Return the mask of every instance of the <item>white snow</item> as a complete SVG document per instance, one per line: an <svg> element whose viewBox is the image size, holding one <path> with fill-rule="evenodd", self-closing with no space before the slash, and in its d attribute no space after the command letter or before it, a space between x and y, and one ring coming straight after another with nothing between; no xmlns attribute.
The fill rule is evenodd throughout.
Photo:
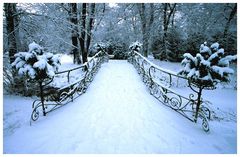
<svg viewBox="0 0 240 157"><path fill-rule="evenodd" d="M55 71L53 67L48 64L46 64L47 66L46 65L47 69L46 72L48 76L52 77L56 74L55 73L54 71Z"/></svg>
<svg viewBox="0 0 240 157"><path fill-rule="evenodd" d="M33 67L41 70L46 69L47 63L45 59L39 59L38 61L33 64Z"/></svg>
<svg viewBox="0 0 240 157"><path fill-rule="evenodd" d="M29 51L27 52L32 52L34 50L39 50L43 49L41 46L34 42L33 41L30 45L29 43Z"/></svg>
<svg viewBox="0 0 240 157"><path fill-rule="evenodd" d="M216 52L212 54L208 59L208 61L211 61L216 58L219 57L219 53Z"/></svg>
<svg viewBox="0 0 240 157"><path fill-rule="evenodd" d="M35 78L36 74L35 70L31 67L30 66L25 68L28 69L28 74L33 80Z"/></svg>
<svg viewBox="0 0 240 157"><path fill-rule="evenodd" d="M203 60L205 59L201 60L201 64L206 65L204 66L210 67L210 62L207 60Z"/></svg>
<svg viewBox="0 0 240 157"><path fill-rule="evenodd" d="M213 43L210 47L214 50L217 51L219 48L219 43L215 42L217 43Z"/></svg>
<svg viewBox="0 0 240 157"><path fill-rule="evenodd" d="M31 105L34 99L33 98L29 98L11 95L4 95L3 98L3 106L4 104L3 111L3 133L4 137L7 136L11 135L16 131L23 126L29 125L26 123L29 123L29 115L30 115L32 110Z"/></svg>
<svg viewBox="0 0 240 157"><path fill-rule="evenodd" d="M191 69L187 76L189 78L190 78L195 74L196 70L194 67L193 69Z"/></svg>
<svg viewBox="0 0 240 157"><path fill-rule="evenodd" d="M23 67L26 62L23 60L19 61L16 65L17 70L18 69L22 67Z"/></svg>
<svg viewBox="0 0 240 157"><path fill-rule="evenodd" d="M232 55L234 56L231 55L229 55L225 57L220 59L219 61L219 65L228 67L230 62L237 59L237 55Z"/></svg>
<svg viewBox="0 0 240 157"><path fill-rule="evenodd" d="M185 58L187 58L193 61L196 59L189 53L186 53L182 56Z"/></svg>
<svg viewBox="0 0 240 157"><path fill-rule="evenodd" d="M26 62L27 61L34 56L32 53L26 53L25 58Z"/></svg>
<svg viewBox="0 0 240 157"><path fill-rule="evenodd" d="M52 58L54 55L53 54L48 52L49 53L45 53L46 58ZM57 61L56 60L56 62L57 62Z"/></svg>
<svg viewBox="0 0 240 157"><path fill-rule="evenodd" d="M125 61L110 61L107 63L103 64L86 93L71 103L49 114L45 117L40 117L40 119L31 126L29 126L29 121L31 110L31 104L33 99L4 95L4 122L3 153L86 153L188 153L237 153L237 125L235 120L231 120L210 121L210 133L205 133L201 128L201 124L196 124L188 120L171 109L163 105L152 96L149 93L133 66ZM229 113L229 108L236 115L236 90L218 90L203 92L206 97L213 103L213 107L218 107L223 112L217 111L220 113ZM190 88L177 88L181 93L185 93L189 92ZM231 114L222 114L229 118ZM173 67L176 65L180 66L179 63L169 67Z"/></svg>
<svg viewBox="0 0 240 157"><path fill-rule="evenodd" d="M224 49L222 48L220 49L216 52L223 54L224 54Z"/></svg>
<svg viewBox="0 0 240 157"><path fill-rule="evenodd" d="M59 56L61 65L59 68L59 71L63 71L68 69L78 67L79 65L73 63L73 57L69 55L63 54L65 55L61 55L60 58Z"/></svg>
<svg viewBox="0 0 240 157"><path fill-rule="evenodd" d="M212 53L209 47L205 45L204 46L205 42L204 45L203 43L200 47L200 53L208 53L210 56Z"/></svg>
<svg viewBox="0 0 240 157"><path fill-rule="evenodd" d="M205 80L212 81L212 78L210 74L208 72L208 74L200 79ZM198 76L199 76L199 75L198 74Z"/></svg>
<svg viewBox="0 0 240 157"><path fill-rule="evenodd" d="M234 72L231 68L227 67L226 67L212 66L212 70L221 75L222 76L225 74L233 74Z"/></svg>

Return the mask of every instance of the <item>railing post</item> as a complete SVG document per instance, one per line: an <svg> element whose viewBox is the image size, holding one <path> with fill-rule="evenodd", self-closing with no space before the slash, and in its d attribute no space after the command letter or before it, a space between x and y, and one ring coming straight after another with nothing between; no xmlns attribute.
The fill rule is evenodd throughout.
<svg viewBox="0 0 240 157"><path fill-rule="evenodd" d="M44 103L43 88L42 81L39 81L40 91L41 105L42 103L43 116L46 116L45 108Z"/></svg>
<svg viewBox="0 0 240 157"><path fill-rule="evenodd" d="M68 80L68 84L70 81L70 72L69 70L67 76Z"/></svg>
<svg viewBox="0 0 240 157"><path fill-rule="evenodd" d="M198 94L197 101L196 112L194 122L197 122L198 114L201 103L201 99L202 91L203 87L201 86L200 85L198 93L196 94Z"/></svg>
<svg viewBox="0 0 240 157"><path fill-rule="evenodd" d="M169 73L170 82L169 87L173 86L172 85L172 75Z"/></svg>

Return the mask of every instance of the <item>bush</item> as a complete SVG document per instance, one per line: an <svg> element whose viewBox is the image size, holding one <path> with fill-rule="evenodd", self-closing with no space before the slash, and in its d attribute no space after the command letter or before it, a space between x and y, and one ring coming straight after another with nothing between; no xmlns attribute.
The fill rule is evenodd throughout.
<svg viewBox="0 0 240 157"><path fill-rule="evenodd" d="M152 49L152 53L154 58L156 59L172 61L172 62L181 61L182 59L182 54L185 52L183 44L184 42L180 33L179 33L180 31L174 28L170 28L167 34L166 43L166 54L162 53L164 52L163 34L156 35L153 39L151 47Z"/></svg>
<svg viewBox="0 0 240 157"><path fill-rule="evenodd" d="M175 29L171 28L169 31L168 35L167 36L167 52L166 56L168 61L175 62L180 61L182 60L182 56L184 52L183 47L183 40L181 38L179 31Z"/></svg>
<svg viewBox="0 0 240 157"><path fill-rule="evenodd" d="M92 57L97 53L102 50L106 52L109 52L108 48L109 50L109 44L107 43L99 42L97 43L96 43L92 46L90 50L89 57Z"/></svg>
<svg viewBox="0 0 240 157"><path fill-rule="evenodd" d="M188 35L188 39L187 37L185 44L184 45L185 49L184 52L187 52L194 56L198 53L200 44L198 43L202 43L201 42L206 40L204 36L201 32L198 32Z"/></svg>
<svg viewBox="0 0 240 157"><path fill-rule="evenodd" d="M42 82L46 80L44 79L49 79L53 77L58 69L60 62L58 55L54 55L51 53L46 53L42 52L43 48L34 42L30 44L29 45L29 51L27 52L20 52L14 55L16 56L15 61L11 64L15 74L15 76L18 75L25 81L30 82ZM13 79L16 80L16 77Z"/></svg>
<svg viewBox="0 0 240 157"><path fill-rule="evenodd" d="M100 47L104 49L109 55L114 55L114 58L112 59L127 59L127 47L125 43L119 41L115 41L112 40L105 42L100 42L93 45L90 52L89 56L92 56L97 53L100 49Z"/></svg>
<svg viewBox="0 0 240 157"><path fill-rule="evenodd" d="M196 84L200 86L202 85L207 86L214 86L215 82L228 82L229 80L229 75L234 73L234 71L230 68L229 67L229 62L230 62L237 59L237 55L233 56L229 55L228 56L224 56L224 49L219 47L219 43L214 43L209 47L211 48L208 47L206 42L203 44L201 44L199 51L200 52L196 54L196 57L193 57L190 53L186 53L184 54L184 58L182 61L182 65L185 67L178 73L185 76L189 78Z"/></svg>

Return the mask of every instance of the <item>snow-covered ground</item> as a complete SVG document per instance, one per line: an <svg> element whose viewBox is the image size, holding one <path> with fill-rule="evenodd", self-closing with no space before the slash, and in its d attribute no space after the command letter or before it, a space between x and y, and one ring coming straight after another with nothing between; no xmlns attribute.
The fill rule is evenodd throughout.
<svg viewBox="0 0 240 157"><path fill-rule="evenodd" d="M4 126L3 149L4 153L237 153L237 126L236 119L232 119L216 121L210 121L210 132L206 133L201 129L201 125L193 123L162 104L150 95L133 66L125 61L114 61L110 60L109 63L103 64L86 93L78 98L73 102L41 118L31 126L29 126L32 98L23 98L18 96L4 95ZM228 113L233 112L236 116L236 90L230 89L218 89L214 91L204 91L204 98L210 100L215 106L217 103L223 112L218 113ZM181 88L182 93L189 89ZM226 114L226 119L230 115Z"/></svg>
<svg viewBox="0 0 240 157"><path fill-rule="evenodd" d="M60 58L61 67L60 65L59 70L60 71L62 71L77 67L80 65L78 65L73 63L73 56L64 54L62 54Z"/></svg>

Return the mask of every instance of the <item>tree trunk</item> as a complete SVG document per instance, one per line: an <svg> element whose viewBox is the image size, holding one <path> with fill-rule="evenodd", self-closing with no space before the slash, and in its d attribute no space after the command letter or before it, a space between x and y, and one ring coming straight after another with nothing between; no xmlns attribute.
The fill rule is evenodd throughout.
<svg viewBox="0 0 240 157"><path fill-rule="evenodd" d="M87 52L85 50L85 36L86 32L85 34L86 28L86 18L87 4L85 3L82 4L82 8L81 23L81 35L79 41L80 41L80 45L82 53L82 57L83 63L87 62Z"/></svg>
<svg viewBox="0 0 240 157"><path fill-rule="evenodd" d="M228 48L228 43L227 45L228 41L227 43L228 32L230 25L231 21L234 17L237 11L237 4L235 4L233 9L232 9L227 21L226 25L225 25L223 37L224 43L225 46L224 46L227 50Z"/></svg>
<svg viewBox="0 0 240 157"><path fill-rule="evenodd" d="M172 14L172 18L171 25L173 29L174 27L174 23L176 10L176 7L175 7Z"/></svg>
<svg viewBox="0 0 240 157"><path fill-rule="evenodd" d="M16 3L4 3L4 7L6 19L7 28L8 40L8 47L10 63L14 62L15 58L14 56L17 52L17 41L15 33L15 28L16 24L13 22L15 22L15 18L14 16L16 13Z"/></svg>
<svg viewBox="0 0 240 157"><path fill-rule="evenodd" d="M147 24L146 20L145 9L145 4L143 3L141 3L138 7L141 20L142 35L143 37L143 54L146 58L148 55L148 38L146 24Z"/></svg>
<svg viewBox="0 0 240 157"><path fill-rule="evenodd" d="M14 19L15 31L14 30L15 35L17 48L17 52L22 51L26 50L25 49L21 43L20 37L19 34L19 28L20 20L20 16L16 15L15 17L14 15ZM15 13L17 13L17 10L14 10Z"/></svg>
<svg viewBox="0 0 240 157"><path fill-rule="evenodd" d="M167 31L168 27L167 26L167 10L168 6L167 5L169 4L165 3L164 6L163 14L164 12L163 19L163 32L164 30L163 39L163 51L161 55L161 58L159 59L165 59L166 57L166 52L167 50L166 45Z"/></svg>
<svg viewBox="0 0 240 157"><path fill-rule="evenodd" d="M74 63L79 64L81 64L80 55L78 43L78 28L77 24L78 26L77 10L77 4L75 3L70 3L71 9L70 17L71 21L70 19L72 26L72 50L74 57Z"/></svg>
<svg viewBox="0 0 240 157"><path fill-rule="evenodd" d="M152 38L149 37L152 37L152 32L151 34L152 29L152 25L154 21L154 4L152 3L150 3L150 17L148 25L148 53L150 48L151 48L150 44L151 45L150 43L152 42Z"/></svg>
<svg viewBox="0 0 240 157"><path fill-rule="evenodd" d="M91 32L93 28L94 24L95 9L95 3L92 3L90 9L90 17L88 26L87 31L87 37L86 46L86 50L85 50L88 55L88 53L91 40L92 33Z"/></svg>
<svg viewBox="0 0 240 157"><path fill-rule="evenodd" d="M172 16L176 6L176 3L174 3L171 7L171 4L169 3L164 3L164 9L163 13L164 11L163 20L164 18L163 23L163 29L164 33L163 38L163 46L162 59L166 59L168 57L167 48L167 33L169 24L171 17Z"/></svg>

